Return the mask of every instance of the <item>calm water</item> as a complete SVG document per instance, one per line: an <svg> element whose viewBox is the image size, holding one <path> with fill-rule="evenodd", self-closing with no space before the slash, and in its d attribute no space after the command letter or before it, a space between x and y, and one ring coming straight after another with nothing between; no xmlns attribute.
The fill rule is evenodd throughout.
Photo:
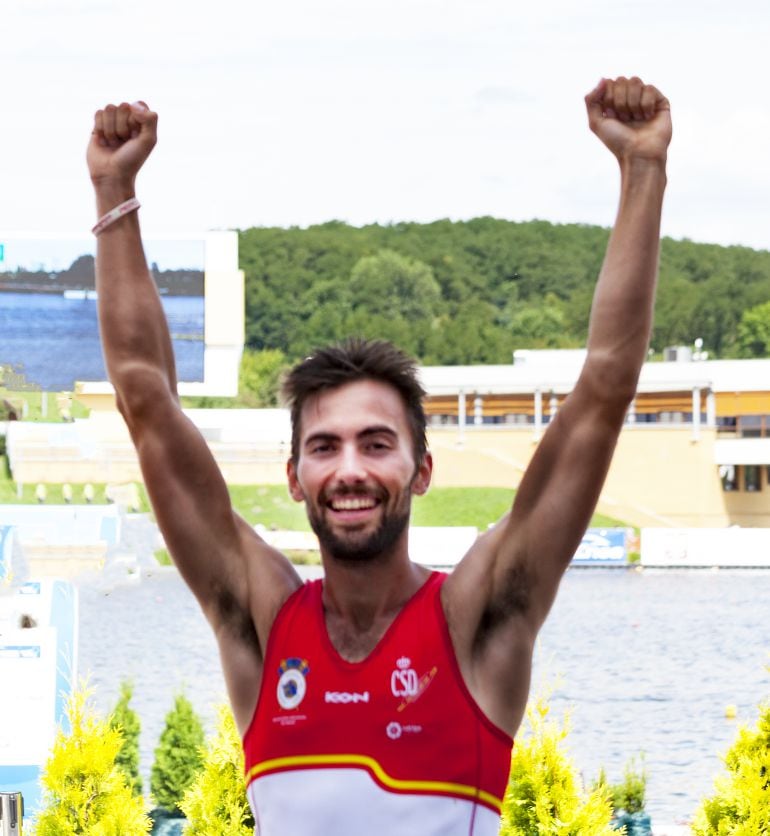
<svg viewBox="0 0 770 836"><path fill-rule="evenodd" d="M611 780L619 780L629 758L643 751L649 776L647 809L659 824L688 819L722 767L719 757L734 739L740 722L754 725L760 700L770 698L770 636L766 616L770 590L770 571L646 571L642 573L593 569L569 571L539 643L534 681L560 680L550 704L557 716L570 709L573 727L566 743L574 761L587 780L593 780L603 765ZM175 692L183 686L210 730L213 726L214 705L226 698L214 640L190 593L173 570L162 570L134 585L117 588L107 594L93 586L81 587L81 673L91 672L97 706L107 712L116 701L120 679L131 676L135 684L134 706L142 719L142 772L148 777L154 750ZM737 705L738 721L725 719L725 706Z"/></svg>
<svg viewBox="0 0 770 836"><path fill-rule="evenodd" d="M71 391L75 380L106 380L97 326L96 300L69 300L54 294L34 294L0 293L0 363L19 367L27 381L46 391ZM179 379L187 381L203 380L203 349L204 297L163 297L163 305L173 335L182 335L187 338L173 340Z"/></svg>

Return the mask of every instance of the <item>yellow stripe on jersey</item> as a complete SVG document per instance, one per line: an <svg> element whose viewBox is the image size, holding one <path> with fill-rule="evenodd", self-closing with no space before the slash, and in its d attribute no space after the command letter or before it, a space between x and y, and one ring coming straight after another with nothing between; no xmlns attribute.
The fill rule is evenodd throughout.
<svg viewBox="0 0 770 836"><path fill-rule="evenodd" d="M290 770L295 767L306 767L310 766L335 768L348 766L367 769L386 787L394 791L446 793L470 799L478 799L498 812L502 811L502 799L487 792L468 785L436 781L402 780L389 775L375 759L367 756L352 754L331 754L325 755L291 756L276 758L261 762L250 769L246 776L247 785L264 773Z"/></svg>

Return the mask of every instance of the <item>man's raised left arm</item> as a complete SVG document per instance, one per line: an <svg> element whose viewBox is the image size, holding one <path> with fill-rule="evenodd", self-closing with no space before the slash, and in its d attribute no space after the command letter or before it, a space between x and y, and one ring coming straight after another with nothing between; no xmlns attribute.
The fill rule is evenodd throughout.
<svg viewBox="0 0 770 836"><path fill-rule="evenodd" d="M553 602L561 578L577 548L597 502L646 354L651 330L658 261L661 210L666 181L666 155L671 136L670 104L656 88L636 78L602 81L585 99L590 128L614 155L620 167L621 183L619 209L595 291L590 321L587 358L580 377L539 444L518 489L511 513L479 540L446 584L444 604L460 663L472 691L490 717L505 728L517 727L529 688L529 668L534 639Z"/></svg>

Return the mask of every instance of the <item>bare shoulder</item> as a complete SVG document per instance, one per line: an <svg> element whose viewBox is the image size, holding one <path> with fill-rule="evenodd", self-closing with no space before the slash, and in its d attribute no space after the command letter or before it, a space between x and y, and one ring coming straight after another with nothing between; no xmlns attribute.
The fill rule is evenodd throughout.
<svg viewBox="0 0 770 836"><path fill-rule="evenodd" d="M303 582L291 561L281 552L264 541L247 522L238 515L237 522L248 587L248 606L263 649L276 616L287 599Z"/></svg>
<svg viewBox="0 0 770 836"><path fill-rule="evenodd" d="M216 602L213 615L208 615L217 640L221 662L235 719L241 734L245 733L256 706L261 683L265 651L273 624L282 606L292 593L303 584L296 570L286 556L266 543L245 520L236 515L239 548L238 562L244 569L236 585L223 577L221 583L215 582L216 589L211 592Z"/></svg>

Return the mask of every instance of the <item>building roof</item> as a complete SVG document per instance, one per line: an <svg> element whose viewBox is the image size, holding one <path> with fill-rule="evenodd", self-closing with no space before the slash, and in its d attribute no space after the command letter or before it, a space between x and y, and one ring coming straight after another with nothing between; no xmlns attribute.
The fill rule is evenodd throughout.
<svg viewBox="0 0 770 836"><path fill-rule="evenodd" d="M448 366L425 366L420 368L420 379L429 396L455 395L461 392L468 394L523 394L536 391L564 393L574 388L585 357L585 350L576 351L568 350L563 353L557 351L529 352L525 361L504 365ZM695 388L710 389L715 392L770 391L770 359L751 359L747 360L699 360L644 363L637 391L641 393L684 391Z"/></svg>

